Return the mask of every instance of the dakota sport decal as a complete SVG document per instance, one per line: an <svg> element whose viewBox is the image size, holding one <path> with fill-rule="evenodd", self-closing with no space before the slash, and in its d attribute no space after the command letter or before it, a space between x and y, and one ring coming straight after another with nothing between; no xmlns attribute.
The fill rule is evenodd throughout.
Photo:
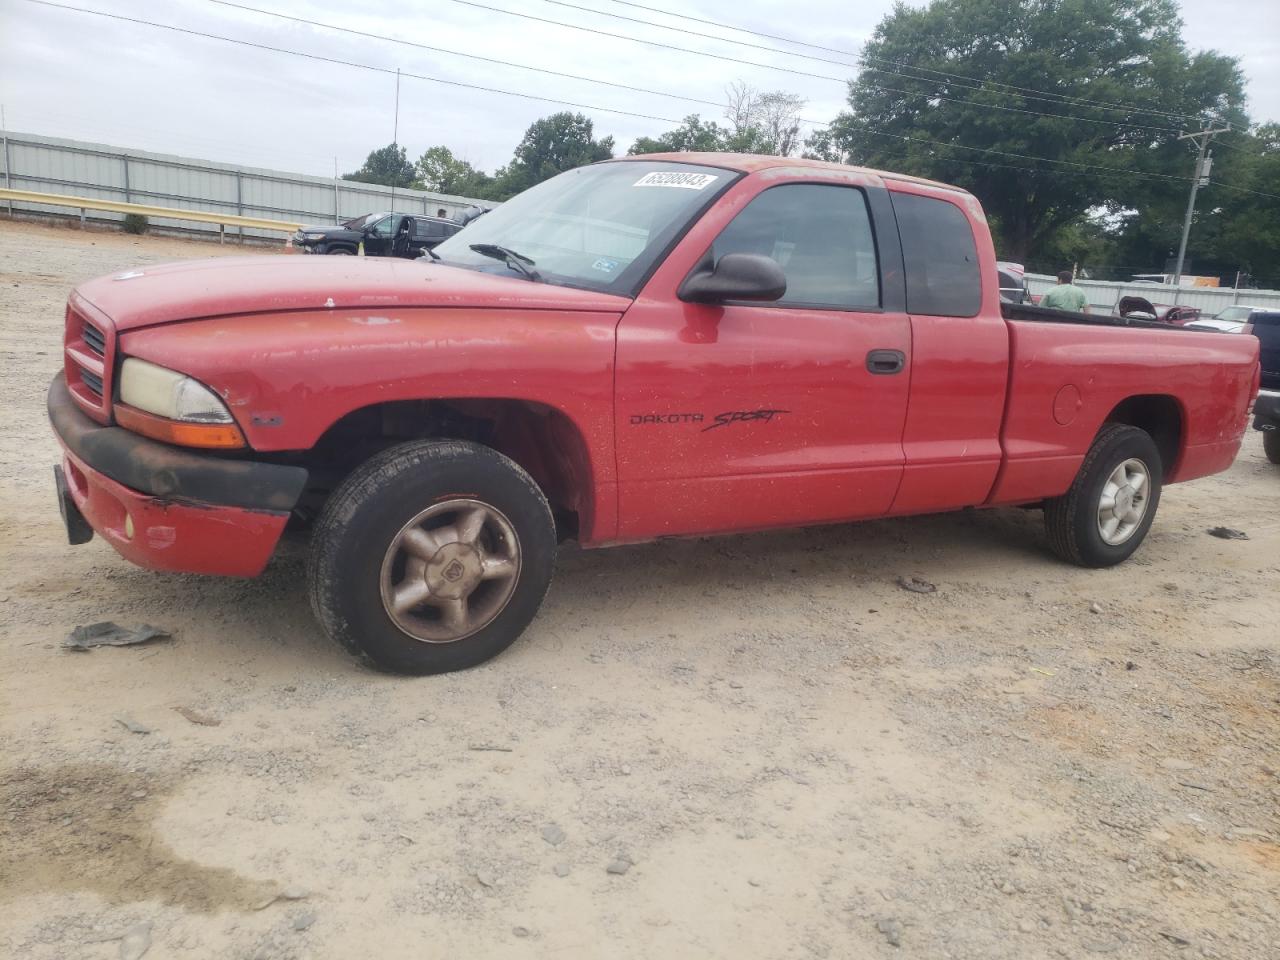
<svg viewBox="0 0 1280 960"><path fill-rule="evenodd" d="M737 423L758 422L771 422L774 418L791 411L775 408L761 408L756 410L742 411L732 411L715 414L711 423L703 427L700 432L705 432ZM658 425L701 424L706 421L706 415L699 413L665 413L661 414L632 414L629 419L631 426L644 425Z"/></svg>

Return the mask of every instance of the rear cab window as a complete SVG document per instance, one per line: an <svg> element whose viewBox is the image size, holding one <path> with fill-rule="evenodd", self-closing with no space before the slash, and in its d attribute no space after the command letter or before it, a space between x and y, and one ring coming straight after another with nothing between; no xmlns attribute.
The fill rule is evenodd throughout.
<svg viewBox="0 0 1280 960"><path fill-rule="evenodd" d="M900 235L906 280L906 307L909 314L958 317L974 317L981 310L982 288L976 242L967 216L959 206L943 199L906 193L890 192Z"/></svg>

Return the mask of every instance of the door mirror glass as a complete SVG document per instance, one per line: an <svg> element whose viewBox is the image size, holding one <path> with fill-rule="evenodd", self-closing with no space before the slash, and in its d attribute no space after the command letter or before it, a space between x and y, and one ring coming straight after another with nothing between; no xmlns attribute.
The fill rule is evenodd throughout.
<svg viewBox="0 0 1280 960"><path fill-rule="evenodd" d="M760 254L742 253L729 253L721 257L712 268L695 270L685 281L679 291L680 299L691 302L720 303L731 301L773 302L781 299L786 294L787 280L781 267L771 258Z"/></svg>

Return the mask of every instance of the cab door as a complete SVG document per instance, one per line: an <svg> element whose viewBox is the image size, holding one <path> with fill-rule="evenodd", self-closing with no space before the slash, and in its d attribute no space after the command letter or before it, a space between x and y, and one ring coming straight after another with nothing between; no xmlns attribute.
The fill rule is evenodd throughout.
<svg viewBox="0 0 1280 960"><path fill-rule="evenodd" d="M363 245L366 256L387 256L391 254L391 250L393 235L393 218L391 214L379 219L364 229Z"/></svg>
<svg viewBox="0 0 1280 960"><path fill-rule="evenodd" d="M745 178L727 193L660 268L618 326L615 417L618 461L620 536L626 539L794 525L883 515L889 510L903 472L902 434L908 399L911 358L910 322L903 308L901 256L884 188L808 181L761 187L757 178ZM679 301L676 290L694 265L709 256L713 262L728 253L756 253L774 258L787 277L787 292L777 303L709 305Z"/></svg>

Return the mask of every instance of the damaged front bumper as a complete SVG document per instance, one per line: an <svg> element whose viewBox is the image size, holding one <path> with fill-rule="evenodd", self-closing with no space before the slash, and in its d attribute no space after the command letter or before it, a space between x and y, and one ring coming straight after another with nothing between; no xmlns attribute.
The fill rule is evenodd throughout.
<svg viewBox="0 0 1280 960"><path fill-rule="evenodd" d="M141 437L122 428L99 426L77 407L60 373L48 389L48 413L54 430L65 452L57 487L70 542L83 543L95 532L105 538L126 560L151 569L252 577L263 570L307 481L307 471L300 467L202 455Z"/></svg>

